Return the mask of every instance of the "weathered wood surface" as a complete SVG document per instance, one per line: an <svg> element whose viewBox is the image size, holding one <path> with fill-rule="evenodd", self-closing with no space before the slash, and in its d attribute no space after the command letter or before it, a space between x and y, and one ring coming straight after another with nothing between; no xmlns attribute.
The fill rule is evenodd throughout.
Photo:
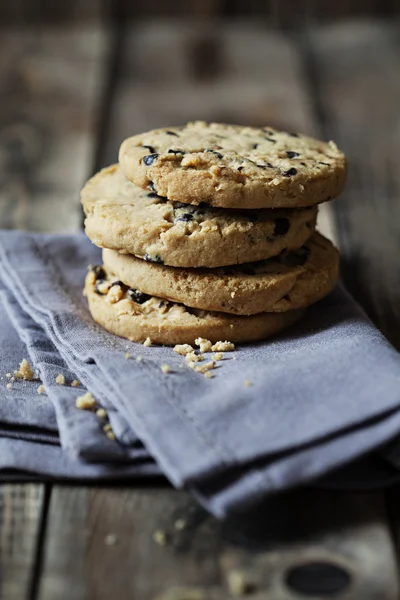
<svg viewBox="0 0 400 600"><path fill-rule="evenodd" d="M343 587L335 596L341 600L395 600L399 594L395 561L383 494L346 494L309 491L269 501L248 520L230 520L222 524L207 516L186 494L164 489L91 488L53 486L43 541L43 562L39 561L33 534L25 558L28 585L23 588L20 598L60 599L125 598L172 600L222 600L228 597L232 571L241 573L254 587L251 598L293 599L301 597L285 584L290 568L309 562L313 568L293 573L290 582L307 597L323 598L321 564L337 566L340 571L328 572L333 587L346 584L343 573L351 577L351 585ZM397 98L397 84L388 79L396 66L395 36L388 27L388 40L374 29L346 25L305 36L281 34L256 24L207 25L182 23L142 24L127 28L126 37L116 38L111 59L99 33L92 35L99 45L70 49L74 65L65 73L69 52L63 53L62 69L53 67L51 85L64 92L73 80L76 53L87 57L80 67L95 70L75 97L75 85L63 113L55 99L56 113L65 117L62 127L54 116L44 85L31 104L22 102L17 89L11 88L3 101L8 111L20 105L36 123L36 110L49 125L47 131L60 155L73 144L61 141L67 130L68 106L82 116L78 120L84 141L71 148L69 169L74 179L74 193L64 194L66 213L42 228L72 230L78 226L76 192L92 165L102 166L116 160L119 143L129 133L197 118L272 125L335 137L361 168L365 161L356 151L355 138L369 153L372 138L383 148L385 139L373 125L372 113L360 108L367 122L356 116L364 97L358 90L365 87L375 99L371 105L384 113L384 96L378 101L379 86L367 80L371 63L375 80L389 90L392 119ZM378 202L386 180L379 169L369 196L373 211L368 213L356 193L359 179L351 180L348 201L357 205L348 213L339 209L339 239L344 255L357 261L357 289L373 290L371 273L361 258L377 256L377 237L371 247L364 241L371 229L370 215L380 223L380 232L390 238L396 235L396 221L378 214ZM42 192L27 196L34 209L25 215L21 208L27 184L18 161L0 139L0 161L5 156L15 166L14 181L23 181L5 211L0 189L0 225L33 227L50 208ZM35 182L43 171L54 194L63 195L65 182L54 178L55 157L44 170L42 161L28 163L27 174ZM12 582L15 562L0 560L3 580ZM151 537L158 529L168 532L170 543L160 548ZM40 77L45 77L56 35L41 60ZM341 46L343 37L354 51L353 71L347 69L348 53ZM334 235L332 214L326 206L324 230ZM103 80L99 73L114 86L102 97L99 92ZM187 529L177 533L174 524L181 517L190 523ZM375 310L389 306L383 292L376 300ZM0 56L0 84L10 73ZM26 51L15 55L16 68L27 61ZM101 111L102 117L96 143L93 122ZM387 132L393 149L397 140L387 121ZM40 98L47 98L47 116L40 107ZM24 146L18 140L16 156L24 156ZM8 517L1 524L0 535L10 526ZM6 547L0 537L0 556ZM353 235L357 254L351 253ZM338 127L344 113L345 126Z"/></svg>
<svg viewBox="0 0 400 600"><path fill-rule="evenodd" d="M37 231L75 231L81 222L81 213L78 201L80 188L92 166L96 128L104 91L103 71L107 63L108 49L106 33L96 27L55 29L49 28L31 29L21 27L0 32L0 221L2 228L15 227Z"/></svg>
<svg viewBox="0 0 400 600"><path fill-rule="evenodd" d="M0 598L6 600L19 600L28 599L35 587L36 570L43 513L45 505L44 499L45 495L44 485L27 484L23 485L7 484L0 487Z"/></svg>
<svg viewBox="0 0 400 600"><path fill-rule="evenodd" d="M380 494L352 495L305 491L270 500L247 516L232 518L224 522L216 521L183 493L159 489L86 489L56 487L51 499L44 552L43 574L38 595L39 600L64 600L66 589L73 600L99 600L132 598L143 600L224 600L232 597L231 588L234 577L242 577L255 599L291 600L299 597L296 591L290 589L287 579L292 569L323 563L325 568L335 566L350 577L351 584L337 578L328 582L304 576L301 581L289 576L290 585L306 586L318 593L319 598L326 597L322 592L336 589L341 600L393 600L398 597L395 563L391 540L385 525L385 507ZM153 537L156 531L166 533L166 545L158 545Z"/></svg>

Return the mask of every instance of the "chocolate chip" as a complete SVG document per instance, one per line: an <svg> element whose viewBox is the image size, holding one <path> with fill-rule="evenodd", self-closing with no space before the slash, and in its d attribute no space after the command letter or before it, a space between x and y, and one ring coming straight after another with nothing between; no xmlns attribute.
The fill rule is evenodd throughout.
<svg viewBox="0 0 400 600"><path fill-rule="evenodd" d="M257 149L258 145L257 143L256 143L252 145L252 149Z"/></svg>
<svg viewBox="0 0 400 600"><path fill-rule="evenodd" d="M150 166L159 155L160 154L155 153L151 153L153 154L146 155L142 158L143 162L146 166Z"/></svg>
<svg viewBox="0 0 400 600"><path fill-rule="evenodd" d="M276 140L273 139L267 136L265 136L264 139L272 143L276 143Z"/></svg>
<svg viewBox="0 0 400 600"><path fill-rule="evenodd" d="M129 288L127 292L128 295L130 299L134 302L138 304L142 304L151 298L151 296L133 288Z"/></svg>
<svg viewBox="0 0 400 600"><path fill-rule="evenodd" d="M99 295L107 295L108 290L109 288L104 292L100 291L99 286L105 283L105 280L103 279L98 279L95 286L95 293L97 293Z"/></svg>
<svg viewBox="0 0 400 600"><path fill-rule="evenodd" d="M212 149L205 149L205 152L208 153L212 153L216 155L219 159L222 159L223 157L224 156L220 153Z"/></svg>
<svg viewBox="0 0 400 600"><path fill-rule="evenodd" d="M291 168L288 170L283 172L282 175L288 177L293 176L297 174L297 170L295 168Z"/></svg>
<svg viewBox="0 0 400 600"><path fill-rule="evenodd" d="M154 153L155 151L155 150L152 146L148 145L143 145L142 147L149 150L150 153Z"/></svg>
<svg viewBox="0 0 400 600"><path fill-rule="evenodd" d="M146 253L144 257L144 259L146 262L150 262L158 264L164 264L162 258L158 255L152 256L147 253Z"/></svg>
<svg viewBox="0 0 400 600"><path fill-rule="evenodd" d="M265 169L267 165L265 165L257 164L256 166L260 168L261 168Z"/></svg>
<svg viewBox="0 0 400 600"><path fill-rule="evenodd" d="M100 265L92 265L94 266L90 266L90 271L94 273L97 281L98 280L100 279L103 280L106 278L106 274L102 266Z"/></svg>
<svg viewBox="0 0 400 600"><path fill-rule="evenodd" d="M244 166L240 166L237 168L237 172L238 170L239 172L243 170Z"/></svg>
<svg viewBox="0 0 400 600"><path fill-rule="evenodd" d="M158 306L159 310L160 309L166 305L166 302L164 301L160 301L159 305Z"/></svg>
<svg viewBox="0 0 400 600"><path fill-rule="evenodd" d="M290 227L290 223L289 219L285 218L278 218L274 220L274 235L276 236L280 236L284 235L288 232Z"/></svg>
<svg viewBox="0 0 400 600"><path fill-rule="evenodd" d="M331 166L330 163L326 163L326 162L319 161L318 164L326 165L327 166Z"/></svg>
<svg viewBox="0 0 400 600"><path fill-rule="evenodd" d="M147 197L152 198L157 198L159 197L157 193L153 192L149 192L148 194L147 192Z"/></svg>
<svg viewBox="0 0 400 600"><path fill-rule="evenodd" d="M184 213L175 219L175 223L179 222L180 221L185 222L189 222L193 220L193 214L191 213Z"/></svg>
<svg viewBox="0 0 400 600"><path fill-rule="evenodd" d="M150 181L150 182L148 186L153 192L157 194L157 190L153 181Z"/></svg>
<svg viewBox="0 0 400 600"><path fill-rule="evenodd" d="M306 163L304 162L299 163L303 166L306 166Z"/></svg>
<svg viewBox="0 0 400 600"><path fill-rule="evenodd" d="M298 153L294 151L286 151L287 156L291 159L296 157L300 156L299 153Z"/></svg>
<svg viewBox="0 0 400 600"><path fill-rule="evenodd" d="M298 133L293 132L289 132L288 135L292 137L296 137L296 138L300 137Z"/></svg>
<svg viewBox="0 0 400 600"><path fill-rule="evenodd" d="M180 154L184 155L185 153L186 152L180 149L170 149L169 148L168 153L171 153L177 155L175 154Z"/></svg>
<svg viewBox="0 0 400 600"><path fill-rule="evenodd" d="M118 280L116 281L115 281L109 286L109 290L112 287L117 285L122 287L124 285L122 281Z"/></svg>
<svg viewBox="0 0 400 600"><path fill-rule="evenodd" d="M166 131L165 133L169 135L178 137L180 136L176 133L172 131Z"/></svg>

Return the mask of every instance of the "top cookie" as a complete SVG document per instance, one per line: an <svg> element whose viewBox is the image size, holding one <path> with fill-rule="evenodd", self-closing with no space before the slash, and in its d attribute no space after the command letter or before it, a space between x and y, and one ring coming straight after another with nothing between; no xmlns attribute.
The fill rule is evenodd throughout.
<svg viewBox="0 0 400 600"><path fill-rule="evenodd" d="M248 209L286 207L306 207L329 200L340 193L344 186L346 174L346 158L333 142L326 143L297 133L280 132L270 127L258 128L197 121L184 126L155 130L128 138L121 145L119 156L121 170L129 179L142 188L149 186L160 195L169 199L191 204L207 203L217 207Z"/></svg>

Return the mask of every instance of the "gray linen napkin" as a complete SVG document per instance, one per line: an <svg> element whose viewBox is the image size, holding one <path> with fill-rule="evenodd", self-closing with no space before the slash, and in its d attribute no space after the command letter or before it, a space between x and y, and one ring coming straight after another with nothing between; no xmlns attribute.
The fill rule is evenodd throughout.
<svg viewBox="0 0 400 600"><path fill-rule="evenodd" d="M168 478L177 486L189 485L212 512L219 515L246 505L269 492L283 489L315 477L372 449L400 431L399 403L400 362L398 354L369 322L352 300L341 289L309 310L307 316L287 333L267 342L243 347L233 356L223 361L214 379L208 380L188 369L179 369L182 360L168 348L147 348L110 335L92 322L81 292L87 263L99 262L99 253L84 236L38 236L6 231L0 236L1 277L24 311L42 327L66 362L102 403L110 402L155 458ZM123 358L127 349L133 354L142 354L144 359L141 363ZM158 367L166 361L174 372L165 376ZM245 379L253 381L253 387L244 387Z"/></svg>

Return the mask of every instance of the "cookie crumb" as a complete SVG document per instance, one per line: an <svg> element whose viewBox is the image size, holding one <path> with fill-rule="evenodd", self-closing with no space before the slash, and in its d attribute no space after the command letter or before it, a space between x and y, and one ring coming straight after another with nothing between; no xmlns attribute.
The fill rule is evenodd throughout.
<svg viewBox="0 0 400 600"><path fill-rule="evenodd" d="M200 337L195 340L195 344L200 348L200 352L202 353L211 351L212 347L212 343L211 341Z"/></svg>
<svg viewBox="0 0 400 600"><path fill-rule="evenodd" d="M171 368L170 365L166 364L162 364L160 368L163 373L169 373L171 372Z"/></svg>
<svg viewBox="0 0 400 600"><path fill-rule="evenodd" d="M7 383L6 386L7 389L11 390L13 386L12 383Z"/></svg>
<svg viewBox="0 0 400 600"><path fill-rule="evenodd" d="M37 391L38 394L41 395L45 393L45 388L43 384L42 384L38 386Z"/></svg>
<svg viewBox="0 0 400 600"><path fill-rule="evenodd" d="M185 368L185 366L182 362L180 365L179 363L179 368L181 369Z"/></svg>
<svg viewBox="0 0 400 600"><path fill-rule="evenodd" d="M143 361L143 356L139 355L136 357L136 361L139 362Z"/></svg>
<svg viewBox="0 0 400 600"><path fill-rule="evenodd" d="M117 535L112 533L110 533L106 535L104 539L104 543L108 546L112 546L116 544L118 540Z"/></svg>
<svg viewBox="0 0 400 600"><path fill-rule="evenodd" d="M253 382L249 380L245 380L244 383L245 387L251 387L253 386Z"/></svg>
<svg viewBox="0 0 400 600"><path fill-rule="evenodd" d="M210 369L210 371L207 371L204 373L204 377L208 379L214 378L214 374L213 374Z"/></svg>
<svg viewBox="0 0 400 600"><path fill-rule="evenodd" d="M217 352L212 355L212 359L216 361L221 361L223 359L224 355L224 353L222 352Z"/></svg>
<svg viewBox="0 0 400 600"><path fill-rule="evenodd" d="M81 396L77 397L75 403L76 407L83 410L92 410L94 409L96 404L96 400L90 392L87 392Z"/></svg>
<svg viewBox="0 0 400 600"><path fill-rule="evenodd" d="M106 432L106 437L111 440L115 440L116 438L115 434L112 430Z"/></svg>
<svg viewBox="0 0 400 600"><path fill-rule="evenodd" d="M148 347L152 345L152 342L150 338L151 337L147 337L143 343L143 346Z"/></svg>
<svg viewBox="0 0 400 600"><path fill-rule="evenodd" d="M103 431L106 433L113 430L112 429L112 428L110 424L108 423L103 426Z"/></svg>
<svg viewBox="0 0 400 600"><path fill-rule="evenodd" d="M110 304L114 304L118 302L123 298L124 294L124 293L121 286L119 285L112 285L109 289L106 297L106 301Z"/></svg>
<svg viewBox="0 0 400 600"><path fill-rule="evenodd" d="M26 359L23 359L19 366L19 370L14 372L14 375L18 378L20 378L26 380L30 380L34 379L34 373L29 363Z"/></svg>
<svg viewBox="0 0 400 600"><path fill-rule="evenodd" d="M234 298L236 294L236 292L234 291L232 292L231 292L230 296L231 294L231 298Z"/></svg>
<svg viewBox="0 0 400 600"><path fill-rule="evenodd" d="M125 356L124 354L126 360L130 359L131 357L132 359L132 354L128 352L125 352Z"/></svg>
<svg viewBox="0 0 400 600"><path fill-rule="evenodd" d="M153 534L153 539L157 544L161 546L165 546L167 544L168 538L167 533L163 530L156 530Z"/></svg>
<svg viewBox="0 0 400 600"><path fill-rule="evenodd" d="M205 363L202 365L196 365L194 362L194 367L190 367L192 368L197 372L201 373L205 373L215 368L215 364L217 364L213 361L208 361L210 362Z"/></svg>
<svg viewBox="0 0 400 600"><path fill-rule="evenodd" d="M218 351L225 352L233 351L235 350L235 346L232 342L226 341L218 341L212 346L211 350L215 352L220 352Z"/></svg>
<svg viewBox="0 0 400 600"><path fill-rule="evenodd" d="M187 526L187 521L186 521L182 518L178 519L177 519L174 524L174 527L176 531L183 531Z"/></svg>
<svg viewBox="0 0 400 600"><path fill-rule="evenodd" d="M104 408L100 408L96 410L96 413L95 413L98 418L106 418L107 416L107 412Z"/></svg>
<svg viewBox="0 0 400 600"><path fill-rule="evenodd" d="M57 375L55 380L56 384L60 385L64 385L65 383L65 376L61 373Z"/></svg>
<svg viewBox="0 0 400 600"><path fill-rule="evenodd" d="M72 387L76 387L75 388L80 386L80 382L78 380L74 379L71 384Z"/></svg>
<svg viewBox="0 0 400 600"><path fill-rule="evenodd" d="M174 346L173 351L179 354L184 356L188 354L193 352L193 350L194 350L192 346L188 344L183 344L179 345L179 344Z"/></svg>
<svg viewBox="0 0 400 600"><path fill-rule="evenodd" d="M186 353L185 360L187 362L199 362L204 360L204 356L201 354L196 354L195 352L191 352L187 354Z"/></svg>
<svg viewBox="0 0 400 600"><path fill-rule="evenodd" d="M7 373L6 376L9 380L12 376L12 374L11 373Z"/></svg>
<svg viewBox="0 0 400 600"><path fill-rule="evenodd" d="M228 589L233 596L242 596L250 593L255 590L255 586L253 582L251 582L243 571L234 569L228 573L227 578Z"/></svg>

